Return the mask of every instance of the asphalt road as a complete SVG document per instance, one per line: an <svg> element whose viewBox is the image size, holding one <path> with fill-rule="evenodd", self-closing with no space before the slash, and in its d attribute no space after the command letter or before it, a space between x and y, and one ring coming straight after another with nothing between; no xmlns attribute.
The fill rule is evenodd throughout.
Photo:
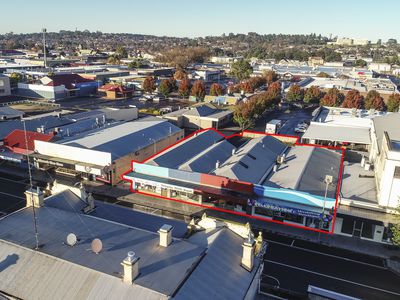
<svg viewBox="0 0 400 300"><path fill-rule="evenodd" d="M343 294L363 299L400 299L400 277L386 268L378 260L371 258L370 261L364 257L358 258L356 254L349 256L343 256L342 251L325 253L321 247L315 246L312 249L304 248L302 244L292 238L291 242L287 241L269 241L264 263L263 286L263 290L266 291L266 287L265 283L275 287L278 291L288 291L293 294L280 295L284 297L301 299L305 297L308 285L311 285Z"/></svg>

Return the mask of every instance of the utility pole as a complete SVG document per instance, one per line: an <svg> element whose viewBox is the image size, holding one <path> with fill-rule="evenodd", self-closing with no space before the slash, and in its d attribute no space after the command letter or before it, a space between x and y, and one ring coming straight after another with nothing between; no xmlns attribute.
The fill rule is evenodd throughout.
<svg viewBox="0 0 400 300"><path fill-rule="evenodd" d="M44 67L47 68L47 64L46 49L46 32L47 32L46 28L44 28L42 29L43 37L43 46L44 62Z"/></svg>

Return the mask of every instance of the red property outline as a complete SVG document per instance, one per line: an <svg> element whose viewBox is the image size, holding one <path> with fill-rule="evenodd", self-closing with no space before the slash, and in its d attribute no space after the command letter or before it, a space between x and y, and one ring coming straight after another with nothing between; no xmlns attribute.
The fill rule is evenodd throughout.
<svg viewBox="0 0 400 300"><path fill-rule="evenodd" d="M326 234L333 234L335 226L337 211L338 201L341 188L343 169L345 151L345 147L325 146L314 144L309 144L299 143L300 138L299 136L295 136L279 134L270 134L261 132L246 130L228 136L213 128L207 128L205 129L201 129L194 132L173 144L159 151L153 155L141 161L131 160L130 169L121 175L121 180L130 182L130 192L140 194L157 198L176 202L190 205L223 212L254 219L284 225L295 228L303 229ZM296 138L295 146L309 146L318 148L322 148L341 151L341 161L339 169L338 179L336 193L336 198L332 223L332 227L330 231L326 231L321 229L306 227L307 226L293 224L258 216L254 216L243 213L216 207L211 207L206 205L188 202L187 201L170 198L164 196L133 190L133 181L125 178L124 176L133 171L132 164L133 162L143 164L150 160L161 153L188 139L201 132L207 131L212 130L221 135L225 139L229 139L233 137L243 137L243 133L249 133L268 136L273 136L289 138Z"/></svg>

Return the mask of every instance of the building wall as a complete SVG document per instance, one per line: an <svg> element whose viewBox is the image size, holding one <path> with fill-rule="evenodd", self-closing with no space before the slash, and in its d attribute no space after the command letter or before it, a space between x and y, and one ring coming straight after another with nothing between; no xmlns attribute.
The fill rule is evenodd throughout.
<svg viewBox="0 0 400 300"><path fill-rule="evenodd" d="M6 76L0 76L0 97L5 96L9 96L11 94L10 79Z"/></svg>
<svg viewBox="0 0 400 300"><path fill-rule="evenodd" d="M63 86L54 87L41 85L30 84L18 83L18 93L19 95L31 98L35 98L56 99L61 99L66 97L67 95L65 92L65 87Z"/></svg>
<svg viewBox="0 0 400 300"><path fill-rule="evenodd" d="M113 185L121 181L121 175L129 170L132 160L135 161L141 162L153 155L170 146L174 144L180 140L184 137L184 132L185 131L181 130L172 135L165 138L140 150L136 151L117 159L113 163Z"/></svg>

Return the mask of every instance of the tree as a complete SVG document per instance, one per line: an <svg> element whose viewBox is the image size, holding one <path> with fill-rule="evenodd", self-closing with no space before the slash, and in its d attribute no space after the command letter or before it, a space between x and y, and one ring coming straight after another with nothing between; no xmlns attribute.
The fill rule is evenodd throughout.
<svg viewBox="0 0 400 300"><path fill-rule="evenodd" d="M147 93L153 93L151 92L155 91L156 87L155 81L153 77L149 76L147 76L143 82L142 89Z"/></svg>
<svg viewBox="0 0 400 300"><path fill-rule="evenodd" d="M127 58L128 54L126 49L122 46L118 46L115 52L115 54L118 58L122 59L120 58Z"/></svg>
<svg viewBox="0 0 400 300"><path fill-rule="evenodd" d="M218 96L223 95L223 88L220 84L216 83L213 83L210 88L210 95L214 96Z"/></svg>
<svg viewBox="0 0 400 300"><path fill-rule="evenodd" d="M246 93L252 93L254 92L254 88L252 86L249 81L245 81L240 84L240 89Z"/></svg>
<svg viewBox="0 0 400 300"><path fill-rule="evenodd" d="M22 75L19 73L13 72L12 74L11 72L10 79L10 85L14 86L18 84L22 79Z"/></svg>
<svg viewBox="0 0 400 300"><path fill-rule="evenodd" d="M267 91L270 95L270 97L276 99L280 100L281 96L281 83L278 81L272 82L274 83L269 84Z"/></svg>
<svg viewBox="0 0 400 300"><path fill-rule="evenodd" d="M192 89L191 90L191 95L196 97L199 100L203 100L205 96L205 87L203 81L199 80L197 80L193 85Z"/></svg>
<svg viewBox="0 0 400 300"><path fill-rule="evenodd" d="M386 106L383 99L377 91L373 90L372 90L370 91L369 91L365 99L364 103L365 109L376 109L374 110L382 111L386 109Z"/></svg>
<svg viewBox="0 0 400 300"><path fill-rule="evenodd" d="M178 92L180 96L184 97L185 98L189 96L191 87L190 81L188 79L184 79L180 81L179 86Z"/></svg>
<svg viewBox="0 0 400 300"><path fill-rule="evenodd" d="M302 101L303 100L304 92L299 85L295 84L293 85L291 85L288 92L286 96L286 100L290 102Z"/></svg>
<svg viewBox="0 0 400 300"><path fill-rule="evenodd" d="M394 93L388 98L387 105L387 110L390 112L397 112L399 111L400 103L400 94Z"/></svg>
<svg viewBox="0 0 400 300"><path fill-rule="evenodd" d="M344 96L338 89L334 88L330 89L329 90L320 101L320 105L322 106L339 107L343 101L344 97Z"/></svg>
<svg viewBox="0 0 400 300"><path fill-rule="evenodd" d="M396 220L394 226L393 224L391 228L392 235L391 239L394 245L400 246L400 204L399 204L396 209L396 213L395 218Z"/></svg>
<svg viewBox="0 0 400 300"><path fill-rule="evenodd" d="M278 76L275 71L271 70L264 72L264 76L267 82L267 83L271 83L277 80L278 78Z"/></svg>
<svg viewBox="0 0 400 300"><path fill-rule="evenodd" d="M174 77L174 79L177 80L183 80L187 78L187 76L186 72L181 69L179 69L175 72Z"/></svg>
<svg viewBox="0 0 400 300"><path fill-rule="evenodd" d="M163 79L160 84L158 88L158 91L166 97L167 97L172 90L172 87L170 81L167 79Z"/></svg>
<svg viewBox="0 0 400 300"><path fill-rule="evenodd" d="M118 55L112 55L108 57L107 63L110 64L116 65L120 64L120 59Z"/></svg>
<svg viewBox="0 0 400 300"><path fill-rule="evenodd" d="M168 79L170 87L170 92L176 92L178 90L177 81L173 78L169 78L171 79Z"/></svg>
<svg viewBox="0 0 400 300"><path fill-rule="evenodd" d="M254 125L252 108L252 101L243 102L243 101L236 105L234 110L233 117L234 122L238 124L241 129L243 130L250 127Z"/></svg>
<svg viewBox="0 0 400 300"><path fill-rule="evenodd" d="M328 74L324 72L321 72L317 74L317 77L325 78L329 78L332 77Z"/></svg>
<svg viewBox="0 0 400 300"><path fill-rule="evenodd" d="M361 109L363 106L364 102L364 98L360 93L358 90L353 89L347 93L343 102L342 105L343 108L354 108Z"/></svg>
<svg viewBox="0 0 400 300"><path fill-rule="evenodd" d="M323 95L323 94L319 88L318 86L311 86L310 88L306 89L303 101L306 103L318 103L321 99Z"/></svg>
<svg viewBox="0 0 400 300"><path fill-rule="evenodd" d="M236 77L239 80L243 80L250 77L251 72L252 74L253 69L247 60L239 60L231 64L231 71L232 75Z"/></svg>
<svg viewBox="0 0 400 300"><path fill-rule="evenodd" d="M354 63L355 66L359 67L363 67L367 66L367 62L361 59L357 59Z"/></svg>

